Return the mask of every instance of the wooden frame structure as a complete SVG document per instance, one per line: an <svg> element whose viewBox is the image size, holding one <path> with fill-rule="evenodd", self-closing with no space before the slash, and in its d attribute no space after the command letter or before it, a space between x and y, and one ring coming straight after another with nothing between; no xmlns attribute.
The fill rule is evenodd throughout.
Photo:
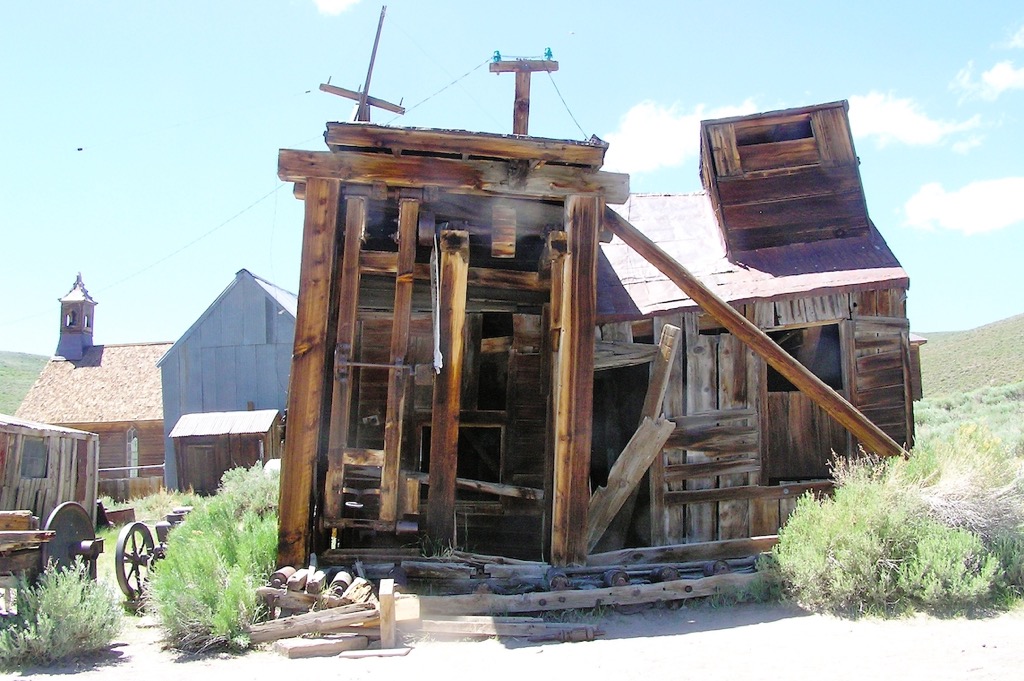
<svg viewBox="0 0 1024 681"><path fill-rule="evenodd" d="M704 122L702 173L725 263L749 279L750 293L724 297L609 206L630 201L627 176L600 171L605 144L437 130L399 129L363 124L327 124L327 152L281 150L278 174L305 203L301 278L281 487L279 565L303 565L312 551L325 560L370 546L383 548L409 542L397 535L418 532L435 549L458 545L489 553L578 565L625 546L717 545L776 533L799 493L831 490L825 466L832 452L848 456L860 445L881 455L900 455L913 436L905 303L906 277L868 220L843 102L738 119ZM784 259L810 252L823 261L867 251L881 253L857 272L814 274L788 285L785 272L807 270ZM827 340L841 349L830 356L841 378L830 381L792 347L794 337L811 349ZM609 257L612 234L657 273L647 280L627 261L620 277ZM622 280L641 291L664 291L670 303L643 308ZM630 302L621 310L600 305L601 277L620 287L608 295ZM746 262L780 274L755 278Z"/></svg>

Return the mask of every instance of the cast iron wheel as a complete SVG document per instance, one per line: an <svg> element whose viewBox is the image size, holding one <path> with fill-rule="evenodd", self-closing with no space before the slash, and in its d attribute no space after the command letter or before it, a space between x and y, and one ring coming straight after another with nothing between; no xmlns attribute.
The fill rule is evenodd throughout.
<svg viewBox="0 0 1024 681"><path fill-rule="evenodd" d="M54 562L59 569L66 569L72 566L76 557L80 556L85 543L95 539L95 531L92 520L86 510L77 502L66 502L57 506L48 517L44 529L55 532L55 536L46 545L48 560Z"/></svg>
<svg viewBox="0 0 1024 681"><path fill-rule="evenodd" d="M115 568L118 584L128 600L134 602L138 601L141 597L154 555L154 544L153 537L147 525L141 522L127 524L119 533L115 553Z"/></svg>

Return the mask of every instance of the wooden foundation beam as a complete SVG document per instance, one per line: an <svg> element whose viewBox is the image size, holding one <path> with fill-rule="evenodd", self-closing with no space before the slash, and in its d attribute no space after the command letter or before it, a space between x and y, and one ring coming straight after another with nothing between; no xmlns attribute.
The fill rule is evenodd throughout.
<svg viewBox="0 0 1024 681"><path fill-rule="evenodd" d="M552 512L552 564L561 565L583 563L587 553L587 538L582 529L588 527L587 516L590 497L589 478L592 419L598 229L603 205L599 196L573 195L565 201L566 254L559 273L561 284L552 287L562 300L552 303L553 316L557 311L560 321L560 328L553 342L556 353L553 367L554 423L554 458Z"/></svg>
<svg viewBox="0 0 1024 681"><path fill-rule="evenodd" d="M710 314L727 330L739 339L861 441L867 450L883 456L907 455L905 450L845 399L780 347L765 333L707 287L702 282L635 227L612 211L606 212L614 216L606 221L611 230L640 255L666 276L704 310Z"/></svg>
<svg viewBox="0 0 1024 681"><path fill-rule="evenodd" d="M288 410L290 423L283 452L280 487L279 534L277 565L304 565L310 552L315 479L322 430L325 426L330 387L331 351L328 340L335 335L337 294L335 274L340 182L313 178L307 185L302 251L303 268L300 277L293 356L289 387Z"/></svg>
<svg viewBox="0 0 1024 681"><path fill-rule="evenodd" d="M413 271L415 263L419 202L414 199L401 199L399 205L399 248L396 277L393 321L390 354L390 363L396 367L405 366L409 348L411 308L414 280ZM400 455L404 421L407 386L409 376L407 372L396 368L389 372L384 440L384 463L381 474L380 521L397 521L400 477Z"/></svg>
<svg viewBox="0 0 1024 681"><path fill-rule="evenodd" d="M431 429L429 474L430 488L427 503L427 533L434 541L455 543L455 524L454 519L457 459L461 398L461 379L467 284L467 276L469 265L469 233L461 230L449 230L441 232L439 301L440 323L440 347L444 366L434 380Z"/></svg>
<svg viewBox="0 0 1024 681"><path fill-rule="evenodd" d="M325 496L324 512L328 520L337 520L343 516L344 452L348 443L354 382L354 367L349 364L356 360L355 353L360 274L359 259L366 226L367 200L363 197L348 197L346 201L346 213L344 229L344 246L339 284L339 307L336 344L334 351L333 391L332 395L328 453L328 467Z"/></svg>

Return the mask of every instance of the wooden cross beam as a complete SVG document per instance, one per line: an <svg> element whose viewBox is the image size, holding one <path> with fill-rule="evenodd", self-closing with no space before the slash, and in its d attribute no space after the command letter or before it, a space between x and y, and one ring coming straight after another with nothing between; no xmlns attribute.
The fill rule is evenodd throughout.
<svg viewBox="0 0 1024 681"><path fill-rule="evenodd" d="M355 91L326 84L321 84L318 88L322 91L354 100L358 102L355 121L370 122L370 107L374 106L400 115L405 113L405 109L398 105L370 96L369 90L376 53L386 12L386 6L382 6L380 17L365 82L361 91Z"/></svg>
<svg viewBox="0 0 1024 681"><path fill-rule="evenodd" d="M489 68L491 73L503 73L512 72L516 74L515 96L513 118L513 133L519 135L528 135L530 87L532 72L539 71L553 72L558 70L558 62L550 59L538 60L523 59L499 60L491 63Z"/></svg>

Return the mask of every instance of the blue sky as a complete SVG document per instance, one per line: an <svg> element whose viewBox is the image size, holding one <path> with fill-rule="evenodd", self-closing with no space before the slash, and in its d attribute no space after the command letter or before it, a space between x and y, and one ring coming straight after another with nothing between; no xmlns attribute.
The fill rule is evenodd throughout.
<svg viewBox="0 0 1024 681"><path fill-rule="evenodd" d="M550 46L561 69L551 77L535 74L531 95L531 134L579 140L595 134L611 143L605 168L630 173L633 192L698 191L697 128L700 119L847 99L871 217L910 275L909 313L915 331L967 329L1023 312L1024 265L1024 7L1016 3L908 2L815 3L811 2L434 2L390 0L370 92L410 108L403 118L375 111L374 122L510 133L513 78L488 73L486 63L496 49L506 56L539 56ZM98 303L97 343L176 340L243 267L293 291L297 289L302 209L275 174L278 148L322 149L325 121L350 119L352 103L318 91L321 81L355 89L362 85L381 5L367 0L112 2L48 2L5 3L0 33L0 288L7 296L0 323L0 349L50 355L57 345L58 298L69 290L79 270Z"/></svg>

